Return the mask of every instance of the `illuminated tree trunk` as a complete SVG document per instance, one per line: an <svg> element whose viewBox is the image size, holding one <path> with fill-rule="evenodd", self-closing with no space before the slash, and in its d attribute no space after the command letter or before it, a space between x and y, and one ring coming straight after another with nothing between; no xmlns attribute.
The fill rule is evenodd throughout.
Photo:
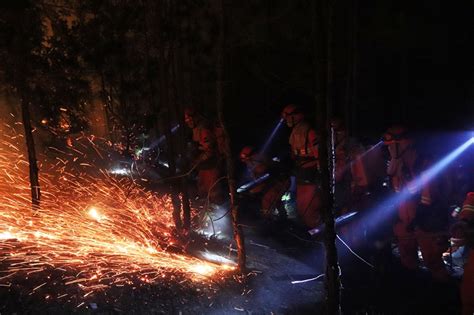
<svg viewBox="0 0 474 315"><path fill-rule="evenodd" d="M338 258L336 246L336 236L334 212L334 188L335 184L334 171L334 146L332 132L328 132L329 128L329 119L331 114L333 97L332 56L333 39L332 37L333 9L331 0L324 0L326 1L314 2L312 21L313 21L313 43L314 47L316 84L315 85L317 111L319 119L319 131L320 135L319 150L319 154L321 173L322 204L324 225L326 226L325 231L324 243L326 252L326 268L327 314L340 314L340 284Z"/></svg>
<svg viewBox="0 0 474 315"><path fill-rule="evenodd" d="M34 139L32 132L31 119L30 120L29 102L25 96L25 92L21 92L22 96L21 105L22 113L22 117L25 133L26 145L28 153L29 171L30 184L31 190L32 204L33 210L38 210L40 206L40 190L38 170L36 154Z"/></svg>
<svg viewBox="0 0 474 315"><path fill-rule="evenodd" d="M216 74L217 78L216 83L216 94L217 110L219 123L223 131L225 141L224 150L227 172L228 184L230 195L230 203L234 238L237 244L238 256L238 263L239 271L243 274L246 268L246 259L244 238L242 226L239 223L239 209L238 200L236 196L236 183L234 171L234 167L231 150L229 135L225 124L223 111L224 95L224 31L225 23L223 0L217 0L217 10L219 26L216 69Z"/></svg>

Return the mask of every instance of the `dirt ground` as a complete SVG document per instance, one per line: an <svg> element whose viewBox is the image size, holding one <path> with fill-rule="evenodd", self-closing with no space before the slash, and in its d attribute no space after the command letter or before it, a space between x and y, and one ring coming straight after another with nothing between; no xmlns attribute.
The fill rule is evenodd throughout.
<svg viewBox="0 0 474 315"><path fill-rule="evenodd" d="M182 285L179 276L174 281L143 286L131 286L115 287L93 296L81 299L46 298L49 296L58 296L53 293L44 293L41 288L31 293L31 289L44 282L41 274L32 275L29 279L19 279L10 287L0 287L0 314L67 314L71 313L86 314L313 314L324 313L324 277L304 283L291 282L313 278L323 273L324 251L321 243L306 236L305 232L291 218L289 222L269 225L249 215L244 221L249 274L246 281L231 277L222 282L211 285L196 283ZM341 265L343 314L459 314L458 280L454 280L448 284L438 284L431 282L429 275L426 271L421 270L415 274L408 273L401 268L389 244L380 250L354 248L372 267L363 262L338 241L338 249ZM222 229L218 225L213 228L222 230L218 238L206 242L207 250L235 260L235 252L224 222ZM198 238L189 248L190 254L202 249L202 239ZM58 287L58 292L64 288Z"/></svg>

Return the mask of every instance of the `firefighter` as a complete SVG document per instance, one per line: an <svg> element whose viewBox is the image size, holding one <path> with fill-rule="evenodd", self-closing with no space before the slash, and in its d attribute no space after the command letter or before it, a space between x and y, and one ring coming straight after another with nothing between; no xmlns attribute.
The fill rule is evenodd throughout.
<svg viewBox="0 0 474 315"><path fill-rule="evenodd" d="M210 202L219 204L223 202L223 195L219 183L221 175L221 157L217 145L217 141L211 125L203 116L192 109L187 108L185 111L185 122L188 127L192 129L192 139L197 151L193 155L192 169L198 169L198 193L200 197L205 198L209 195L209 200Z"/></svg>
<svg viewBox="0 0 474 315"><path fill-rule="evenodd" d="M297 211L303 223L309 228L314 228L321 222L320 211L321 203L319 166L318 155L318 137L315 131L305 119L305 116L299 107L293 104L286 105L282 112L282 117L285 121L288 127L292 129L289 140L292 158L295 164L296 190L296 205Z"/></svg>
<svg viewBox="0 0 474 315"><path fill-rule="evenodd" d="M474 234L474 192L469 192L467 195L462 207L461 211L458 216L459 220L452 227L451 232L454 240L456 240L455 246L465 246L469 251L467 262L464 266L464 273L461 284L461 290L462 312L463 315L474 314Z"/></svg>
<svg viewBox="0 0 474 315"><path fill-rule="evenodd" d="M369 186L367 173L362 158L363 148L353 139L349 137L346 129L341 120L334 117L331 121L331 126L334 138L335 156L335 182L336 180L335 194L336 208L340 214L345 214L353 210L360 211L367 206L368 185ZM361 226L366 230L365 222L360 222L344 227L342 230L346 237L353 243L360 243L361 237L365 233L360 233ZM357 225L356 229L352 228Z"/></svg>
<svg viewBox="0 0 474 315"><path fill-rule="evenodd" d="M256 152L254 148L250 146L246 146L241 151L239 157L241 162L245 164L252 180L260 178L266 174L270 174L271 177L267 180L257 185L250 190L251 195L259 195L261 200L261 215L263 219L268 220L273 219L273 213L276 208L278 211L278 218L282 220L286 219L287 214L281 199L284 194L290 187L290 179L286 176L281 176L271 164L265 156Z"/></svg>
<svg viewBox="0 0 474 315"><path fill-rule="evenodd" d="M388 165L387 174L391 178L392 188L401 198L398 205L398 219L393 228L394 233L398 241L401 262L404 267L410 270L416 270L418 266L418 247L421 251L424 263L431 273L433 278L438 281L448 281L448 273L442 259L442 254L447 248L447 239L445 231L448 221L447 205L443 202L442 181L438 179L425 180L423 172L429 165L429 161L421 156L416 147L412 138L404 127L396 126L388 129L384 136L384 142L388 147L391 159Z"/></svg>
<svg viewBox="0 0 474 315"><path fill-rule="evenodd" d="M363 197L368 191L369 182L365 166L361 157L363 152L362 146L348 136L347 131L341 120L334 117L331 121L331 126L334 132L335 158L336 199L336 202L341 209L343 213L350 207L359 206Z"/></svg>

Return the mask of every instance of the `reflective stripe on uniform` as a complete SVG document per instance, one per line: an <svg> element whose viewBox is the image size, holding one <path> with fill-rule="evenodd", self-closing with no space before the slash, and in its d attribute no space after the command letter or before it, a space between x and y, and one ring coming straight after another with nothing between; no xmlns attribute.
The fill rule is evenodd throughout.
<svg viewBox="0 0 474 315"><path fill-rule="evenodd" d="M310 153L309 150L305 149L299 149L301 150L296 149L294 150L293 151L294 155L297 156L303 157L310 156L312 155Z"/></svg>
<svg viewBox="0 0 474 315"><path fill-rule="evenodd" d="M461 211L470 211L474 212L474 205L466 204L468 205L465 205L463 206Z"/></svg>
<svg viewBox="0 0 474 315"><path fill-rule="evenodd" d="M421 199L421 203L425 205L431 205L432 202L431 198L426 196L422 196Z"/></svg>
<svg viewBox="0 0 474 315"><path fill-rule="evenodd" d="M412 194L415 194L417 191L417 185L413 182L409 182L407 185L407 187L408 191Z"/></svg>
<svg viewBox="0 0 474 315"><path fill-rule="evenodd" d="M309 142L309 135L312 129L308 122L301 122L294 127L290 136L289 142L292 149L292 153L296 156L301 157L305 157L314 156L313 147L314 149L315 144Z"/></svg>

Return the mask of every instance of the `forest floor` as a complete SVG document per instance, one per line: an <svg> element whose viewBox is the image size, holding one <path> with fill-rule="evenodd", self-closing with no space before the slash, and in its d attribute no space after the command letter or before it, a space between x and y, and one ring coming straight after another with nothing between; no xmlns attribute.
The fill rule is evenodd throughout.
<svg viewBox="0 0 474 315"><path fill-rule="evenodd" d="M245 281L234 276L212 285L195 282L184 286L177 282L156 283L148 286L129 286L115 287L83 300L49 299L39 289L31 291L44 281L41 274L32 275L27 279L21 279L9 287L0 287L0 314L67 314L71 313L86 314L313 314L324 313L324 276L312 281L297 283L291 282L314 278L323 273L324 250L321 242L307 237L305 231L294 222L294 217L285 223L267 224L260 221L254 216L248 214L243 221L246 243L248 275ZM459 314L458 281L454 280L448 284L438 284L431 281L428 273L424 269L412 275L402 269L390 246L385 246L382 250L355 249L372 267L360 260L338 241L338 251L341 265L342 295L343 314ZM229 222L223 219L222 224L215 222L214 230L220 230L219 237L204 241L197 235L194 244L189 246L189 253L205 250L235 260L235 250L230 246Z"/></svg>

